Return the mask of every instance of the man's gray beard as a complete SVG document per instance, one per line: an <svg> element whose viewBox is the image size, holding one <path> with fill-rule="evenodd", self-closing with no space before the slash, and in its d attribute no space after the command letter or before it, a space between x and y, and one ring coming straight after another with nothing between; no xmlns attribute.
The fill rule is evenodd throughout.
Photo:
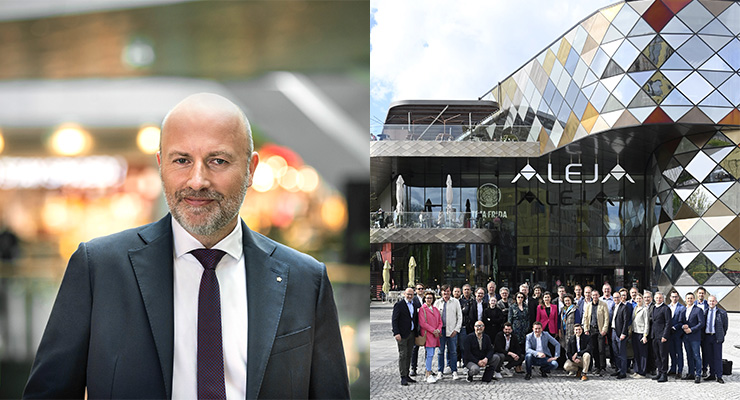
<svg viewBox="0 0 740 400"><path fill-rule="evenodd" d="M192 234L200 236L211 236L231 222L238 214L246 194L248 187L248 178L245 177L238 198L228 198L218 192L206 190L204 191L197 191L190 189L183 189L175 192L170 196L165 190L165 198L169 209L172 215L179 224L187 231ZM197 225L190 223L187 219L180 211L177 207L191 207L182 200L189 196L211 199L215 201L210 205L217 208L213 210L203 210L206 217L204 223Z"/></svg>

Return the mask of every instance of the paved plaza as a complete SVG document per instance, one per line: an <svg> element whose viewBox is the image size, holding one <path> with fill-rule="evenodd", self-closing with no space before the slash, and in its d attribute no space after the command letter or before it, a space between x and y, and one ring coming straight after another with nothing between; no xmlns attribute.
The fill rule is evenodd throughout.
<svg viewBox="0 0 740 400"><path fill-rule="evenodd" d="M703 399L736 399L740 397L740 350L733 345L740 345L740 314L729 313L729 331L723 349L723 357L733 361L733 374L723 377L726 383L706 382L696 384L692 381L677 381L670 377L668 382L660 384L650 379L628 379L618 380L612 376L590 377L588 381L582 382L568 376L561 370L552 373L549 378L543 378L534 370L531 381L525 381L523 373L486 384L480 381L481 374L477 376L472 384L465 381L465 368L459 369L460 379L453 382L451 375L445 375L443 379L433 384L423 382L424 367L423 350L419 354L418 382L405 387L400 385L397 345L392 335L391 324L392 305L371 301L370 312L371 339L370 354L370 394L373 399L452 399L507 398L529 399L544 395L550 400L594 397L600 399L642 398L647 399L680 399L697 396ZM436 372L437 358L435 354L433 368ZM684 374L688 368L685 361Z"/></svg>

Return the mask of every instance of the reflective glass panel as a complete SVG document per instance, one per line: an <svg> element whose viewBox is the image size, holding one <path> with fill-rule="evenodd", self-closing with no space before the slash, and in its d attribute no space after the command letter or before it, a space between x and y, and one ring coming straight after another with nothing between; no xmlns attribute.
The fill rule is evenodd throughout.
<svg viewBox="0 0 740 400"><path fill-rule="evenodd" d="M703 285L709 278L717 269L717 268L704 254L700 253L689 265L685 271L701 285Z"/></svg>
<svg viewBox="0 0 740 400"><path fill-rule="evenodd" d="M694 176L697 180L702 181L714 168L717 164L708 156L702 152L698 152L692 161L687 165L686 170Z"/></svg>
<svg viewBox="0 0 740 400"><path fill-rule="evenodd" d="M707 60L713 53L712 49L707 45L697 36L694 36L681 46L677 51L687 62L695 68L697 68Z"/></svg>
<svg viewBox="0 0 740 400"><path fill-rule="evenodd" d="M677 14L677 15L692 31L697 32L711 20L715 17L698 1L692 1Z"/></svg>
<svg viewBox="0 0 740 400"><path fill-rule="evenodd" d="M689 99L695 104L697 104L714 89L697 71L692 74L679 84L678 89Z"/></svg>
<svg viewBox="0 0 740 400"><path fill-rule="evenodd" d="M716 198L710 191L703 187L704 186L699 185L689 198L686 200L686 204L688 204L698 215L702 215L709 209L716 199ZM695 241L692 237L692 241L699 247L701 248L704 246L699 246L700 242ZM706 245L707 242L702 244Z"/></svg>

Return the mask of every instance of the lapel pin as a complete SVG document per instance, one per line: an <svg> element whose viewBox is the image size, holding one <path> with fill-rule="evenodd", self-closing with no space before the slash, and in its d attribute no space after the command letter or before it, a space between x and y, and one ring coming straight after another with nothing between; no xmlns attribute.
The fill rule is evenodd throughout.
<svg viewBox="0 0 740 400"><path fill-rule="evenodd" d="M276 277L277 282L281 282L282 280L282 278L278 276L277 279Z"/></svg>

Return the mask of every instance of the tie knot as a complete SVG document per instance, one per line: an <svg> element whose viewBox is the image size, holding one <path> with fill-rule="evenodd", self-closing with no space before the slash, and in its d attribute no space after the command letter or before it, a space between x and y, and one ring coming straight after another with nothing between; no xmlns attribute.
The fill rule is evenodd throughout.
<svg viewBox="0 0 740 400"><path fill-rule="evenodd" d="M205 269L209 269L214 270L219 262L226 253L224 251L217 249L196 249L189 252L201 263L201 264Z"/></svg>

